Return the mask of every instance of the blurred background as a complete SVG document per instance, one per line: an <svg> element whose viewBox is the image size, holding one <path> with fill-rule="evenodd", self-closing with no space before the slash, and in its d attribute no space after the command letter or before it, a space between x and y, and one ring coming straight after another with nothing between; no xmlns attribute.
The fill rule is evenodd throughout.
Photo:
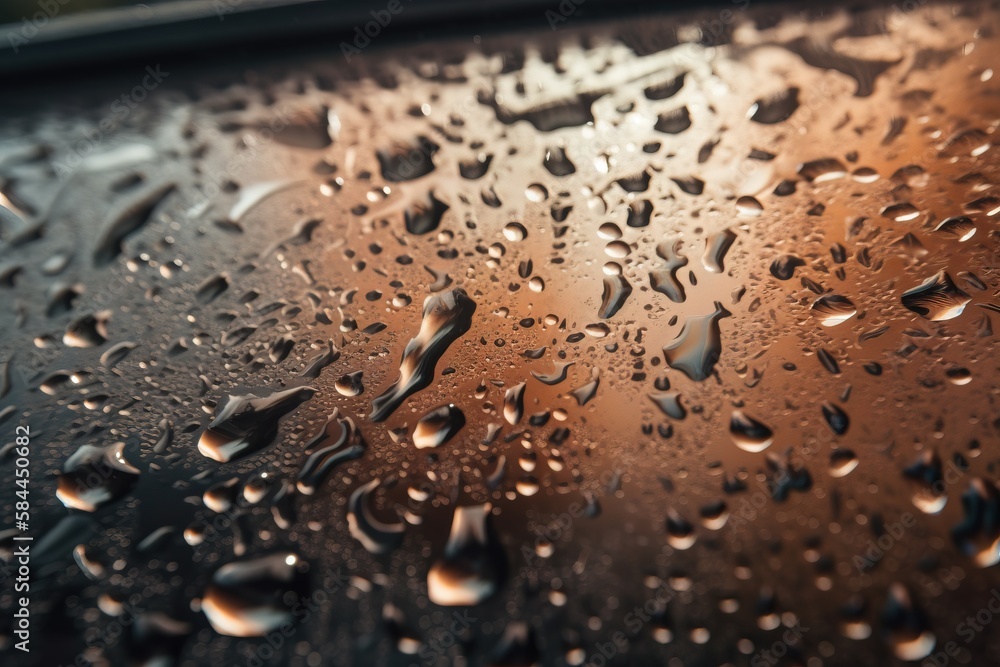
<svg viewBox="0 0 1000 667"><path fill-rule="evenodd" d="M0 23L13 23L21 21L23 17L31 18L39 11L45 12L45 8L57 6L59 15L120 7L145 5L149 6L173 3L182 4L176 0L148 0L144 3L138 3L125 0L52 0L49 4L38 0L9 0L0 5Z"/></svg>

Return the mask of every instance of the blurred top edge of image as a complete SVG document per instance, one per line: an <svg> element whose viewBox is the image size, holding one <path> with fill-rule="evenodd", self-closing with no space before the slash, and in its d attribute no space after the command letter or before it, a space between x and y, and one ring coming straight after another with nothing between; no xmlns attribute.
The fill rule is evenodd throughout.
<svg viewBox="0 0 1000 667"><path fill-rule="evenodd" d="M404 6L417 7L453 21L459 21L473 14L514 14L557 8L561 5L571 5L575 8L602 9L618 13L633 10L669 11L673 9L683 9L734 6L744 10L752 3L756 5L798 4L804 7L838 3L834 0L795 3L791 0L627 0L623 3L612 0L146 0L142 3L131 0L3 0L0 4L0 27L29 22L39 29L50 22L88 24L135 22L174 22L224 14L248 13L257 10L276 10L292 14L301 11L313 16L320 14L348 19L379 9L394 1ZM864 4L888 4L891 0L873 0ZM922 4L929 0L909 0Z"/></svg>
<svg viewBox="0 0 1000 667"><path fill-rule="evenodd" d="M191 0L147 0L142 3L135 2L131 0L5 0L0 6L0 24L16 23L26 19L30 21L39 13L48 17L80 15L84 13L126 8L161 7L172 5L192 4Z"/></svg>
<svg viewBox="0 0 1000 667"><path fill-rule="evenodd" d="M663 12L720 7L740 11L754 5L787 5L786 0L630 0L624 4L615 0L145 0L3 0L0 4L0 76L42 71L55 75L100 62L120 62L143 54L209 51L231 45L252 43L256 47L293 43L301 45L303 38L345 35L374 17L393 14L395 37L429 39L428 29L438 36L451 29L506 30L550 25L533 19L570 10L578 20L592 20L624 13ZM828 2L816 0L799 6L815 8Z"/></svg>

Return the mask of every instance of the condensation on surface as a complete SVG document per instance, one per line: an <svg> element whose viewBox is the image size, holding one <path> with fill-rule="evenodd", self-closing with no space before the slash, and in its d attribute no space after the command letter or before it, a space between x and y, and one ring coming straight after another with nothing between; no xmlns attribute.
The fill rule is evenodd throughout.
<svg viewBox="0 0 1000 667"><path fill-rule="evenodd" d="M996 593L1000 524L997 322L1000 314L998 162L997 8L991 3L925 4L811 15L773 8L733 10L720 35L718 13L647 17L597 26L569 22L556 30L368 52L348 66L338 53L173 74L110 133L89 142L116 91L80 92L73 114L45 101L33 114L9 113L0 126L0 360L0 424L32 426L33 631L44 640L36 664L268 664L810 665L918 663L954 644L957 660L975 665L1000 651L995 633L963 627ZM14 513L13 455L3 450L3 512ZM0 556L11 557L14 531L0 532Z"/></svg>

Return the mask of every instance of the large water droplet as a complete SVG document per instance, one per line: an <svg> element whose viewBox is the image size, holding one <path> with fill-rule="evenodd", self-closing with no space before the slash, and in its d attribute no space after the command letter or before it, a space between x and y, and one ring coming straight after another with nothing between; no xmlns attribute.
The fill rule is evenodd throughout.
<svg viewBox="0 0 1000 667"><path fill-rule="evenodd" d="M944 220L935 227L933 231L949 234L961 242L967 241L975 235L977 228L971 219L965 216L949 217Z"/></svg>
<svg viewBox="0 0 1000 667"><path fill-rule="evenodd" d="M414 446L419 449L428 448L436 448L451 439L466 423L464 412L453 404L447 404L434 409L419 419L413 433L412 439Z"/></svg>
<svg viewBox="0 0 1000 667"><path fill-rule="evenodd" d="M718 321L731 315L719 302L715 302L715 311L707 315L688 318L675 340L663 348L665 360L673 368L680 370L693 380L701 381L710 376L721 354L721 332Z"/></svg>
<svg viewBox="0 0 1000 667"><path fill-rule="evenodd" d="M681 396L679 391L662 391L649 393L649 397L653 402L665 415L674 419L683 419L686 415L686 411L680 401Z"/></svg>
<svg viewBox="0 0 1000 667"><path fill-rule="evenodd" d="M505 418L510 424L514 425L518 423L523 415L524 405L524 391L527 383L522 382L515 386L510 388L505 392L503 412Z"/></svg>
<svg viewBox="0 0 1000 667"><path fill-rule="evenodd" d="M805 265L805 261L795 255L785 254L776 258L772 263L770 267L770 271L772 275L780 280L788 280L793 277L795 269Z"/></svg>
<svg viewBox="0 0 1000 667"><path fill-rule="evenodd" d="M201 602L201 607L216 633L237 637L252 637L263 636L285 624L292 624L296 619L292 612L296 602L303 592L304 584L300 561L297 555L289 552L273 554L259 558L233 562L222 566L214 574Z"/></svg>
<svg viewBox="0 0 1000 667"><path fill-rule="evenodd" d="M125 443L117 443L103 447L84 445L66 460L58 481L56 496L66 507L90 512L127 494L135 486L141 471L129 463L124 456Z"/></svg>
<svg viewBox="0 0 1000 667"><path fill-rule="evenodd" d="M760 452L770 446L773 441L773 431L766 425L738 410L732 413L729 430L734 442L739 448L752 453Z"/></svg>
<svg viewBox="0 0 1000 667"><path fill-rule="evenodd" d="M668 543L674 548L680 550L686 550L693 546L697 539L697 534L693 525L689 522L673 508L668 508L666 524Z"/></svg>
<svg viewBox="0 0 1000 667"><path fill-rule="evenodd" d="M438 151L439 146L425 137L419 136L411 142L397 142L383 149L377 150L376 154L382 174L386 181L397 182L412 180L424 176L436 169L431 157Z"/></svg>
<svg viewBox="0 0 1000 667"><path fill-rule="evenodd" d="M489 523L491 504L456 507L449 538L442 558L430 568L427 579L428 596L433 603L444 606L477 605L493 595L498 589L506 573L506 557Z"/></svg>
<svg viewBox="0 0 1000 667"><path fill-rule="evenodd" d="M402 541L406 525L402 522L390 523L383 522L375 517L370 508L370 498L380 484L380 480L374 479L368 483L356 489L352 494L348 503L348 525L350 534L360 542L370 552L376 554L386 553L399 545Z"/></svg>
<svg viewBox="0 0 1000 667"><path fill-rule="evenodd" d="M447 292L430 296L425 301L420 329L416 337L411 339L404 350L400 365L400 375L397 381L372 402L371 420L378 422L386 419L407 397L429 385L433 378L434 369L437 362L451 344L470 328L472 316L476 309L476 304L461 287Z"/></svg>
<svg viewBox="0 0 1000 667"><path fill-rule="evenodd" d="M174 190L177 185L171 180L151 184L116 208L105 223L102 231L98 234L94 254L94 262L99 266L107 265L122 252L122 244L126 238L150 222L153 213Z"/></svg>
<svg viewBox="0 0 1000 667"><path fill-rule="evenodd" d="M927 319L934 321L941 321L953 319L961 315L966 305L971 301L971 297L956 286L951 278L944 270L926 280L920 285L904 292L902 296L902 302L905 307Z"/></svg>
<svg viewBox="0 0 1000 667"><path fill-rule="evenodd" d="M604 276L603 285L602 302L598 314L603 320L611 317L618 312L625 303L632 292L632 285L622 276L620 275Z"/></svg>
<svg viewBox="0 0 1000 667"><path fill-rule="evenodd" d="M902 584L894 583L890 588L883 614L883 621L888 631L889 644L898 659L909 661L918 661L930 655L936 643L936 638L929 630L925 616L912 600L909 593Z"/></svg>
<svg viewBox="0 0 1000 667"><path fill-rule="evenodd" d="M838 435L842 435L846 433L849 427L850 422L849 417L843 409L836 405L830 402L824 402L821 407L824 418L831 429Z"/></svg>
<svg viewBox="0 0 1000 667"><path fill-rule="evenodd" d="M764 124L774 124L779 123L789 118L799 106L798 96L800 88L792 87L785 90L757 100L748 111L748 116L752 121Z"/></svg>
<svg viewBox="0 0 1000 667"><path fill-rule="evenodd" d="M442 219L449 206L435 197L433 192L429 192L423 200L415 202L404 211L404 223L407 231L412 234L419 235L427 234L439 228Z"/></svg>
<svg viewBox="0 0 1000 667"><path fill-rule="evenodd" d="M682 106L673 110L660 114L654 126L657 131L669 134L679 134L688 129L691 125L691 116L686 106Z"/></svg>
<svg viewBox="0 0 1000 667"><path fill-rule="evenodd" d="M811 307L812 314L820 319L822 326L832 327L840 324L846 321L855 315L857 311L854 305L848 298L834 294L830 294L819 297Z"/></svg>
<svg viewBox="0 0 1000 667"><path fill-rule="evenodd" d="M736 234L730 230L724 229L706 240L706 245L702 260L703 265L707 271L714 273L724 273L725 269L724 262L725 256L732 245L736 238Z"/></svg>
<svg viewBox="0 0 1000 667"><path fill-rule="evenodd" d="M543 162L546 169L555 176L560 177L567 176L576 172L575 167L566 154L563 148L559 147L553 147L546 150Z"/></svg>
<svg viewBox="0 0 1000 667"><path fill-rule="evenodd" d="M349 418L341 418L336 412L328 418L321 430L305 444L306 449L324 445L309 456L297 474L296 487L301 494L313 495L329 473L341 464L359 458L365 452L365 443L353 420Z"/></svg>
<svg viewBox="0 0 1000 667"><path fill-rule="evenodd" d="M256 452L272 442L277 432L279 419L315 394L313 387L296 387L267 395L263 392L229 396L225 406L202 434L198 443L198 449L201 454L216 461L224 463L241 456Z"/></svg>
<svg viewBox="0 0 1000 667"><path fill-rule="evenodd" d="M547 374L539 373L535 371L531 371L531 375L546 385L555 385L560 383L566 379L568 368L576 362L555 362L556 369L551 373Z"/></svg>
<svg viewBox="0 0 1000 667"><path fill-rule="evenodd" d="M1000 562L1000 493L996 485L982 478L975 478L970 481L968 490L962 495L963 520L951 530L952 537L959 549L973 560L978 567L984 568L993 566Z"/></svg>

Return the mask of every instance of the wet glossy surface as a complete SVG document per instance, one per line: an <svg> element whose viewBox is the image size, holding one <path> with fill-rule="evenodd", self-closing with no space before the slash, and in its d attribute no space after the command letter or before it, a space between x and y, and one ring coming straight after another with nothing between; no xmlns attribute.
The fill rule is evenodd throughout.
<svg viewBox="0 0 1000 667"><path fill-rule="evenodd" d="M349 67L337 53L231 71L177 72L92 150L80 151L80 134L98 125L114 92L80 97L82 112L69 114L54 104L0 123L0 360L0 429L32 426L33 635L40 646L26 662L3 633L4 664L188 665L321 664L454 665L879 665L916 663L954 647L956 664L983 664L1000 646L984 615L1000 582L1000 500L997 324L1000 313L997 129L1000 10L988 3L926 4L908 12L888 8L810 16L767 9L735 10L724 32L714 12L455 41L369 53ZM13 459L9 447L1 457L3 516L13 516ZM0 531L0 556L9 557L14 533Z"/></svg>

